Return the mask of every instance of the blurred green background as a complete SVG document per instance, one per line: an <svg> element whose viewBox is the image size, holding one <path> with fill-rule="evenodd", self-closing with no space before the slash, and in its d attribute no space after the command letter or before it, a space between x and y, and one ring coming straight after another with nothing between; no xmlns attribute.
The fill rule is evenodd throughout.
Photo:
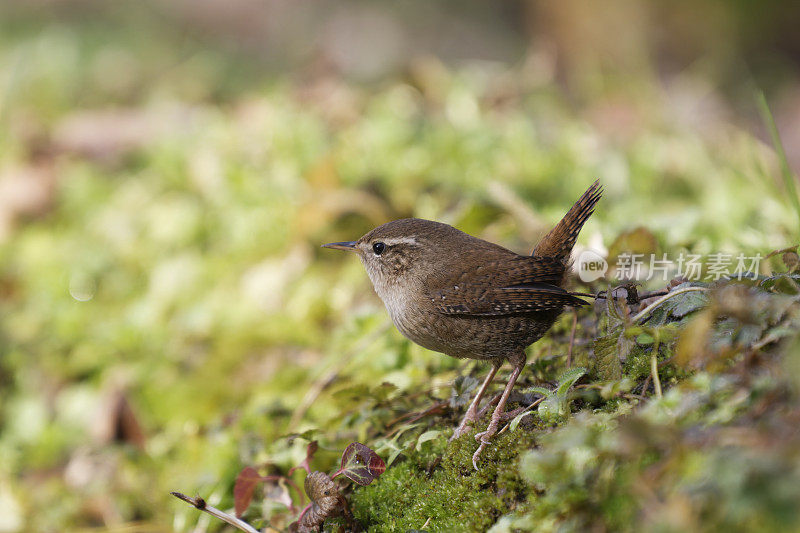
<svg viewBox="0 0 800 533"><path fill-rule="evenodd" d="M413 346L387 325L386 315L357 260L318 247L323 242L354 239L379 223L405 216L434 218L520 251L528 250L596 177L607 187L604 199L580 240L602 250L622 231L644 224L665 250L766 252L797 242L798 225L755 94L765 91L792 168L800 168L800 8L795 2L698 1L656 2L397 1L179 0L171 1L5 0L0 6L0 531L207 531L222 527L169 496L171 490L203 495L213 504L230 507L232 480L243 465L267 462L286 468L303 459L305 443L281 437L311 429L327 432L331 444L321 464L332 465L344 443L366 434L371 414L351 407L327 389L390 382L403 392L447 388L464 364Z"/></svg>

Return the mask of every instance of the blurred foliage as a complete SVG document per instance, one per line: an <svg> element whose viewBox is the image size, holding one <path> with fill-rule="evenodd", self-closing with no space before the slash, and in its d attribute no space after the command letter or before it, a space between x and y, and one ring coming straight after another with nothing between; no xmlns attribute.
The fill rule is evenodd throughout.
<svg viewBox="0 0 800 533"><path fill-rule="evenodd" d="M309 441L319 441L312 469L331 471L347 442L362 441L378 452L390 468L373 485L348 492L355 518L374 530L474 528L551 530L626 529L770 531L798 529L797 395L800 384L796 263L775 257L763 265L764 282L714 290L706 300L676 299L635 325L601 305L578 316L574 346L569 347L572 317L566 316L533 348L518 391L559 382L570 349L573 363L589 370L558 403L559 415L543 420L536 411L507 429L485 453L485 468L475 473L469 460L475 445L471 437L445 445L484 366L429 353L405 340L391 326L358 261L318 248L324 242L355 238L385 220L406 216L433 218L525 252L597 176L607 193L580 238L594 248L618 252L638 236L659 253L768 252L797 242L797 221L775 153L719 109L725 97L705 82L714 76L700 68L682 72L664 87L647 68L630 74L630 85L578 61L583 43L567 56L576 66L566 87L546 48L535 40L523 61L444 62L421 52L395 71L367 84L313 63L289 76L260 76L265 63L225 44L230 33L208 33L217 12L198 10L200 18L175 28L176 13L157 3L100 8L93 2L53 2L33 8L14 2L0 7L0 404L0 531L56 531L130 524L143 530L220 531L224 526L169 496L171 490L200 495L217 508L234 509L233 484L243 466L254 465L267 474L285 474L304 459ZM285 529L292 518L266 487L244 516L253 523ZM557 46L573 34L562 24L550 36ZM650 370L654 360L664 392L658 399ZM522 391L515 404L528 407L538 396Z"/></svg>

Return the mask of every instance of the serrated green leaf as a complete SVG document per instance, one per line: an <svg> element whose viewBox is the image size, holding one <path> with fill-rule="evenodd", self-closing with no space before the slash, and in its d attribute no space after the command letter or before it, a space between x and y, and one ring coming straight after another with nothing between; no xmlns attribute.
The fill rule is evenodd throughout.
<svg viewBox="0 0 800 533"><path fill-rule="evenodd" d="M656 308L650 313L650 317L647 323L650 327L657 327L666 324L670 317L670 310L667 306L663 305Z"/></svg>
<svg viewBox="0 0 800 533"><path fill-rule="evenodd" d="M708 305L709 299L705 292L697 291L691 291L675 296L669 300L670 315L676 318L681 318L692 312L700 309Z"/></svg>
<svg viewBox="0 0 800 533"><path fill-rule="evenodd" d="M530 394L539 394L545 397L548 397L552 395L554 391L542 386L534 386L529 388L526 392Z"/></svg>
<svg viewBox="0 0 800 533"><path fill-rule="evenodd" d="M557 382L561 383L569 380L573 383L587 372L586 368L580 367L572 367L574 368L567 369L560 373L557 378Z"/></svg>
<svg viewBox="0 0 800 533"><path fill-rule="evenodd" d="M586 373L586 369L581 367L577 367L568 370L561 374L558 379L558 384L556 390L556 395L560 398L564 398L569 390L574 384L577 381Z"/></svg>
<svg viewBox="0 0 800 533"><path fill-rule="evenodd" d="M594 350L595 368L600 378L607 381L620 379L622 376L622 367L620 360L618 349L618 343L620 336L618 332L594 339Z"/></svg>

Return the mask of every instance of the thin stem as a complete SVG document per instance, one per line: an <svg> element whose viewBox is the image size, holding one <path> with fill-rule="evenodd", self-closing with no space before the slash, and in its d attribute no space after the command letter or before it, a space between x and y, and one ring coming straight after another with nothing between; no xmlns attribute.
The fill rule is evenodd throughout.
<svg viewBox="0 0 800 533"><path fill-rule="evenodd" d="M670 292L661 297L631 318L631 321L634 323L648 315L651 311L669 299L679 294L695 291L707 291L709 288L692 286Z"/></svg>
<svg viewBox="0 0 800 533"><path fill-rule="evenodd" d="M660 344L657 337L653 345L651 356L651 372L653 379L655 392L657 397L660 398L662 397L662 392L660 380L658 372L658 361L657 359L659 351Z"/></svg>
<svg viewBox="0 0 800 533"><path fill-rule="evenodd" d="M311 509L313 503L309 503L301 512L299 516L298 515L297 523L299 524L301 521L304 515Z"/></svg>
<svg viewBox="0 0 800 533"><path fill-rule="evenodd" d="M759 111L771 137L772 143L778 158L787 195L800 221L800 200L797 193L794 176L788 163L787 157L772 113L770 109L765 95L763 91L758 91L757 96L757 102L759 107Z"/></svg>
<svg viewBox="0 0 800 533"><path fill-rule="evenodd" d="M576 311L573 311L573 320L572 325L569 342L569 346L568 351L566 364L567 368L571 368L572 364L572 355L575 338L576 331L578 320L578 315Z"/></svg>
<svg viewBox="0 0 800 533"><path fill-rule="evenodd" d="M239 529L248 533L260 533L258 530L246 522L211 506L207 505L204 499L199 497L193 498L178 492L170 492L173 496L186 502L198 509L207 513Z"/></svg>

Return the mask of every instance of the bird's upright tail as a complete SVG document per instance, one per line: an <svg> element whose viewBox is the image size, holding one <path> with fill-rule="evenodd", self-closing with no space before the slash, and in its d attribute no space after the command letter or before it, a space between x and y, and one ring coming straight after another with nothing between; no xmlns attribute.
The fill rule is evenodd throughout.
<svg viewBox="0 0 800 533"><path fill-rule="evenodd" d="M601 197L603 190L598 180L594 182L570 209L562 219L536 246L532 255L557 258L567 265L569 264L571 253L581 228L594 211L595 206Z"/></svg>

